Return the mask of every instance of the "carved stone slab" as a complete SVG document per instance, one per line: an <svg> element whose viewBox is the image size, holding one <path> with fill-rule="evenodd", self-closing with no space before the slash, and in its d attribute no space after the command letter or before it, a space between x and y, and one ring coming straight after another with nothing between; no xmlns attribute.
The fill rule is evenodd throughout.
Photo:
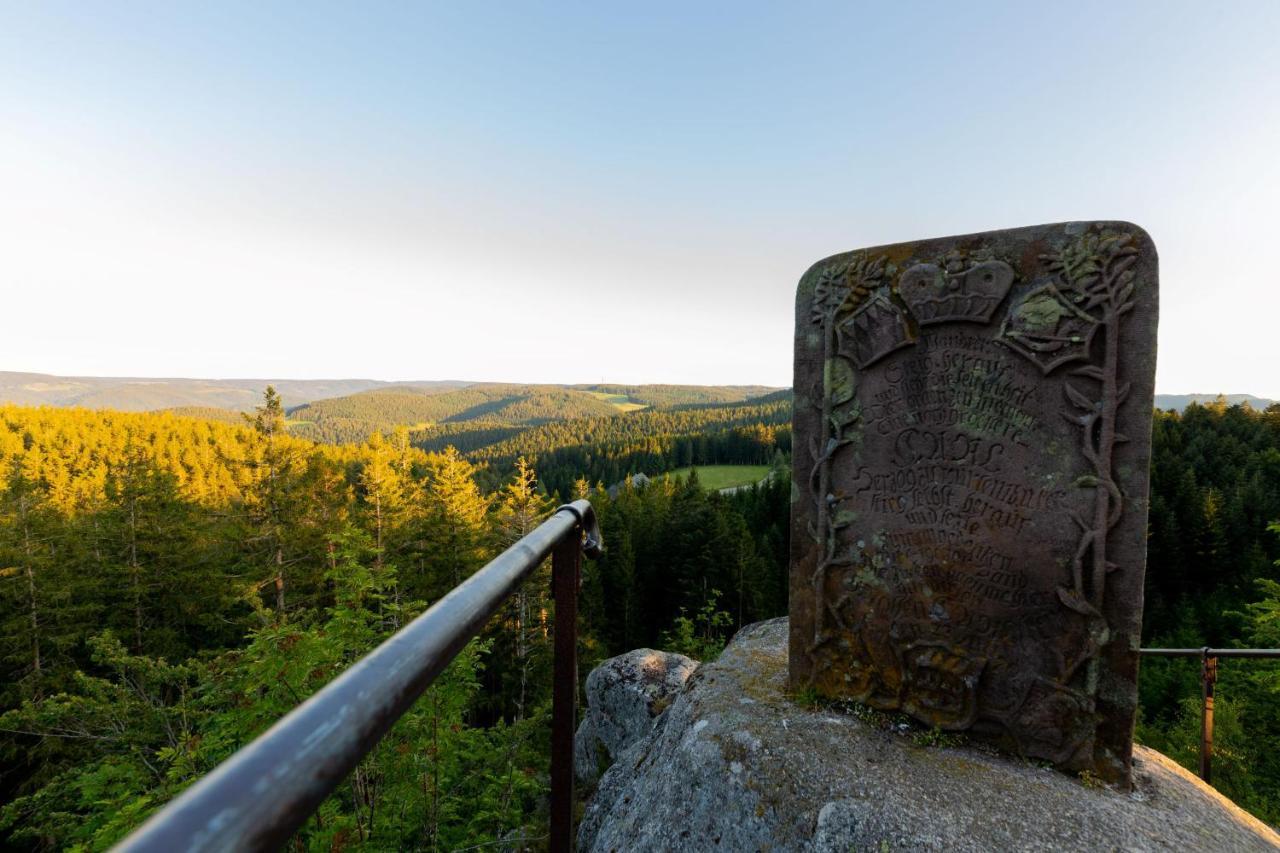
<svg viewBox="0 0 1280 853"><path fill-rule="evenodd" d="M930 725L988 737L1014 752L1127 783L1131 759L1142 604L1157 317L1157 257L1149 236L1128 222L1056 224L872 248L828 258L805 273L797 293L790 603L790 670L792 686L906 713Z"/></svg>

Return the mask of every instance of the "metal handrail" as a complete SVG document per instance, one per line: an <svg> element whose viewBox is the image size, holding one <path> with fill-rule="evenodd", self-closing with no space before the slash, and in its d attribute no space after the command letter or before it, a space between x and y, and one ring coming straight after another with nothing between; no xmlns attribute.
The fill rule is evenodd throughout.
<svg viewBox="0 0 1280 853"><path fill-rule="evenodd" d="M1206 646L1201 648L1180 649L1176 648L1144 648L1139 650L1141 655L1177 657L1197 657L1201 659L1202 706L1199 763L1199 774L1204 782L1211 784L1212 772L1213 737L1215 692L1218 658L1226 657L1262 659L1269 658L1280 658L1280 649L1243 649L1213 648Z"/></svg>
<svg viewBox="0 0 1280 853"><path fill-rule="evenodd" d="M1174 648L1164 648L1140 649L1141 654L1155 656L1229 657L1248 658L1280 658L1280 649L1244 649L1203 647L1199 648L1178 649Z"/></svg>
<svg viewBox="0 0 1280 853"><path fill-rule="evenodd" d="M174 853L178 851L262 851L279 849L298 829L549 554L553 556L553 594L555 598L552 758L551 849L569 851L572 841L572 745L576 691L576 601L582 553L595 558L603 550L595 514L588 500L579 500L566 505L423 613L196 783L131 834L114 849L131 853Z"/></svg>

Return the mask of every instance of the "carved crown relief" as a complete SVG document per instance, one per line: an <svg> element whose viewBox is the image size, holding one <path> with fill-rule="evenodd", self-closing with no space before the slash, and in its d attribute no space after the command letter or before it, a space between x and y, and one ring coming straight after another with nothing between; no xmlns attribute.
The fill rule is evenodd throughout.
<svg viewBox="0 0 1280 853"><path fill-rule="evenodd" d="M921 325L953 321L987 323L998 305L1003 300L1014 280L1014 270L1004 261L992 260L981 262L966 269L956 269L934 264L917 264L903 274L899 287L903 300Z"/></svg>

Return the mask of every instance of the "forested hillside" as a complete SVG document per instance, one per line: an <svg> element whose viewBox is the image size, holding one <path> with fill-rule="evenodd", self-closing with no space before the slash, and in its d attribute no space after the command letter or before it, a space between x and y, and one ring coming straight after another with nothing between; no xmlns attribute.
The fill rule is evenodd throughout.
<svg viewBox="0 0 1280 853"><path fill-rule="evenodd" d="M540 521L554 506L523 459L493 490L479 488L476 468L453 450L427 453L411 446L405 429L355 445L316 444L287 434L279 399L271 395L248 425L160 415L0 407L0 667L0 759L3 771L0 835L12 849L102 849ZM550 601L544 568L434 686L302 833L307 849L452 849L507 837L544 835L548 758ZM709 495L694 482L623 491L615 501L581 481L600 511L611 554L585 569L582 630L583 676L594 662L635 645L668 645L707 654L737 625L785 612L786 483L731 498Z"/></svg>
<svg viewBox="0 0 1280 853"><path fill-rule="evenodd" d="M352 444L314 443L288 433L279 399L270 396L249 423L231 424L180 416L0 407L0 763L0 839L12 849L102 849L548 515L558 499L587 494L598 508L608 552L583 570L580 675L606 656L644 645L710 656L738 626L786 612L788 476L725 497L700 488L697 475L604 493L611 476L716 460L775 462L789 447L789 403L784 393L764 402L644 411L526 426L464 455L404 427ZM301 833L305 849L448 849L545 834L551 610L544 568L468 649ZM1266 529L1280 518L1280 406L1264 412L1220 405L1156 414L1145 644L1280 646L1280 529ZM1218 691L1215 785L1266 820L1280 820L1280 665L1225 660ZM1193 766L1198 737L1198 661L1143 661L1140 739Z"/></svg>
<svg viewBox="0 0 1280 853"><path fill-rule="evenodd" d="M636 412L622 417L579 419L547 423L469 452L469 458L502 477L519 456L535 461L548 490L566 495L575 479L582 476L593 482L616 483L634 472L654 475L691 465L712 464L769 464L776 455L790 453L791 400L787 391L746 403ZM448 436L418 440L420 447L435 448L450 442Z"/></svg>
<svg viewBox="0 0 1280 853"><path fill-rule="evenodd" d="M296 435L334 443L362 441L374 432L390 430L400 425L421 428L438 423L482 421L514 426L527 426L565 418L614 415L620 412L616 406L589 393L555 386L529 386L484 384L440 393L415 391L411 389L375 390L349 396L313 402L290 410L291 430Z"/></svg>
<svg viewBox="0 0 1280 853"><path fill-rule="evenodd" d="M695 464L767 464L790 451L790 391L771 391L761 386L539 386L477 385L442 393L418 394L408 390L377 390L297 407L289 412L289 434L334 443L363 441L373 433L408 426L411 444L432 453L453 447L481 468L481 482L493 488L511 473L516 459L523 456L537 465L546 492L562 497L569 495L575 480L584 476L589 482L617 483L633 472L654 475Z"/></svg>
<svg viewBox="0 0 1280 853"><path fill-rule="evenodd" d="M526 428L557 421L610 417L652 408L703 407L768 395L773 389L761 386L611 386L607 385L573 386L479 383L460 389L418 389L405 385L312 402L289 410L290 430L295 435L333 443L360 442L376 431L387 431L402 425L422 432L420 442L432 441L441 436L468 436L454 443L474 449L481 446L477 433L503 428L510 430L501 437L513 435L517 428Z"/></svg>
<svg viewBox="0 0 1280 853"><path fill-rule="evenodd" d="M201 419L236 425L243 425L246 421L246 413L238 410L207 406L179 406L170 408L157 410L157 413L173 415L179 417Z"/></svg>

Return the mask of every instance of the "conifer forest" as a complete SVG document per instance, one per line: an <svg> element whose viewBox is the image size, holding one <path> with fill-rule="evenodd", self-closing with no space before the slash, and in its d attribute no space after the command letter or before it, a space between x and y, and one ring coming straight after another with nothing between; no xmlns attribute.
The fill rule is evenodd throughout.
<svg viewBox="0 0 1280 853"><path fill-rule="evenodd" d="M521 394L493 385L463 393L359 395L289 409L271 389L249 415L0 406L0 850L103 850L572 498L587 497L597 509L607 552L584 566L579 632L580 679L604 658L645 646L712 658L739 626L787 613L790 394L759 387L693 398L677 389L608 386ZM492 843L537 845L546 834L551 688L550 567L543 566L290 842L296 850L451 850ZM1261 411L1222 402L1155 414L1144 640L1146 646L1280 646L1280 404ZM1268 823L1280 820L1280 665L1228 659L1219 670L1214 785ZM1138 740L1194 768L1199 738L1199 661L1144 660ZM771 465L770 477L722 494L702 487L697 465ZM679 480L662 474L691 466L695 473Z"/></svg>

